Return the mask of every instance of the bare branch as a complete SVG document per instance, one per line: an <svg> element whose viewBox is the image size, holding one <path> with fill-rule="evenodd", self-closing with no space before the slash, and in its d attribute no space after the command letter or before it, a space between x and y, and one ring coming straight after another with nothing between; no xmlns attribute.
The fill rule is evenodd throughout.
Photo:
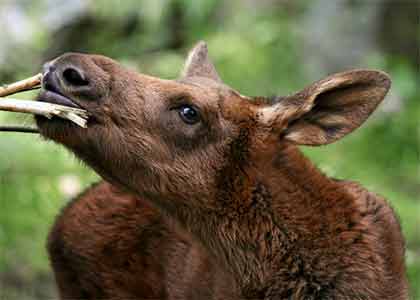
<svg viewBox="0 0 420 300"><path fill-rule="evenodd" d="M40 87L42 75L40 72L39 74L23 80L10 84L4 86L0 86L0 97L4 97L10 95L20 92L31 90Z"/></svg>
<svg viewBox="0 0 420 300"><path fill-rule="evenodd" d="M29 113L43 116L50 119L54 116L69 120L86 129L87 118L88 120L88 114L86 110L69 107L55 104L37 101L32 101L22 100L7 98L2 98L0 101L0 110L15 112L25 113Z"/></svg>
<svg viewBox="0 0 420 300"><path fill-rule="evenodd" d="M68 107L45 102L21 100L6 98L0 98L0 110L15 112L35 114L38 115L42 115L48 118L52 118L54 116L69 120L86 129L86 126L88 115L85 110ZM0 88L0 97L7 96L16 93L35 89L40 87L42 77L41 73L23 80L1 87Z"/></svg>
<svg viewBox="0 0 420 300"><path fill-rule="evenodd" d="M39 131L38 129L33 127L19 126L9 126L5 125L7 126L0 126L0 132L14 132L31 133L39 133Z"/></svg>

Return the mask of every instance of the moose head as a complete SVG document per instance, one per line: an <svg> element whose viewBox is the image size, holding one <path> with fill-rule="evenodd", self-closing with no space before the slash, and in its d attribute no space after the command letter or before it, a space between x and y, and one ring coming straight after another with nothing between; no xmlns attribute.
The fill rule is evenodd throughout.
<svg viewBox="0 0 420 300"><path fill-rule="evenodd" d="M348 261L367 247L356 244L363 228L354 225L360 223L362 217L355 196L339 183L324 176L298 151L297 145L319 146L337 141L360 126L382 101L390 86L390 79L384 72L369 70L356 70L335 74L312 84L293 95L270 98L245 96L223 83L210 60L205 43L199 42L191 52L178 80L166 80L128 70L108 57L72 53L66 54L44 65L43 90L38 100L84 108L90 115L87 129L80 128L65 120L37 117L37 123L43 137L64 145L106 179L148 199L165 213L175 219L196 236L219 261L238 278L243 295L283 295L309 292L330 295L324 290L347 284L332 282L350 269ZM380 291L384 286L376 284L360 291L361 295L369 295L368 290ZM364 259L353 259L357 270L366 268ZM376 255L370 270L384 268ZM365 278L377 278L370 273Z"/></svg>
<svg viewBox="0 0 420 300"><path fill-rule="evenodd" d="M306 145L322 145L336 141L362 124L383 99L390 85L388 75L377 71L359 70L337 74L315 83L291 96L275 98L273 102L262 97L254 98L243 96L222 82L208 56L206 46L202 41L191 51L180 80L166 80L130 71L108 58L96 55L66 54L45 65L43 85L46 90L39 96L39 100L85 108L91 116L88 129L81 129L61 119L47 120L41 116L36 119L43 136L63 144L105 177L129 185L137 190L161 196L169 196L174 192L177 198L186 198L186 204L194 201L196 205L208 198L217 187L217 177L222 169L233 160L250 160L250 155L262 159L261 151L271 151L269 160L281 154L281 148L289 144Z"/></svg>

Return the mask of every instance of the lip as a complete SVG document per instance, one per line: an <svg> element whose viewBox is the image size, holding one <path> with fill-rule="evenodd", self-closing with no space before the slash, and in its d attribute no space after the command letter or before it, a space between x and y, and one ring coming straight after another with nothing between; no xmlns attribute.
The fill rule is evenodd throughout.
<svg viewBox="0 0 420 300"><path fill-rule="evenodd" d="M44 102L61 105L69 107L78 108L82 108L82 107L75 103L70 99L56 92L51 91L47 90L44 90L38 95L37 100L39 101Z"/></svg>

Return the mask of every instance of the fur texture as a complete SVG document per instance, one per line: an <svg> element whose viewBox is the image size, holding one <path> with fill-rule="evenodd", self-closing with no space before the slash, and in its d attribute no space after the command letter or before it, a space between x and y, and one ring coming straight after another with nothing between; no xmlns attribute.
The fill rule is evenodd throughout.
<svg viewBox="0 0 420 300"><path fill-rule="evenodd" d="M48 241L48 248L61 299L197 299L234 299L235 285L233 277L219 267L198 242L145 201L106 182L101 182L88 189L65 207L51 230Z"/></svg>
<svg viewBox="0 0 420 300"><path fill-rule="evenodd" d="M265 299L407 299L407 285L404 263L404 244L399 225L392 210L384 200L353 183L335 180L325 176L299 152L297 145L322 145L334 142L359 127L381 102L389 89L390 81L387 75L379 71L358 70L332 75L274 103L258 98L255 102L222 83L207 55L207 49L201 42L190 56L183 77L175 81L161 79L129 71L110 59L96 55L67 54L55 60L47 71L57 78L55 90L92 114L86 130L62 120L37 118L37 123L43 136L64 145L118 189L124 189L158 209L164 215L151 228L166 231L165 222L170 220L185 230L185 236L202 248L196 262L198 267L202 259L210 259L234 284L238 297ZM141 236L143 225L151 220L137 213L129 222L122 221L111 226L122 226L121 232L112 228L106 231L107 219L101 221L100 214L108 212L106 204L88 209L90 201L75 202L69 214L80 205L80 217L89 219L90 213L99 214L92 229L98 244L124 233L125 239L131 235L134 242L153 248L153 242ZM50 247L55 266L66 259L60 254L62 236L82 240L89 221L72 226L72 218L65 214L57 222ZM144 279L144 287L153 280L152 296L165 297L166 286L184 286L161 275L181 267L158 262L150 269L137 269L139 282ZM112 258L104 259L99 246L86 244L77 254L90 253L90 257L111 264L127 260L128 253L116 246L112 247ZM139 261L155 261L160 257L165 258L179 242L171 230L161 238L166 241L150 256L138 256ZM64 71L69 68L76 70L88 85L80 85L65 78ZM197 122L187 122L181 112L186 106L198 114ZM212 279L205 279L204 285L213 293ZM103 273L117 280L110 266ZM71 280L63 278L60 285L64 290ZM118 297L125 298L127 289L123 287ZM55 267L58 279L63 267ZM192 289L201 289L198 283L191 283ZM103 289L104 284L84 290ZM139 229L126 228L126 222ZM86 267L85 273L91 271L94 267ZM147 278L166 278L160 281ZM75 277L83 276L77 271Z"/></svg>

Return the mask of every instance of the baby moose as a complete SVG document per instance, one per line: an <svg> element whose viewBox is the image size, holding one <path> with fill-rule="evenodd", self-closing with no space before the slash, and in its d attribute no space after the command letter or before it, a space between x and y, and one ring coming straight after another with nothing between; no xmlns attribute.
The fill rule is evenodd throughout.
<svg viewBox="0 0 420 300"><path fill-rule="evenodd" d="M328 178L300 153L298 145L320 146L335 142L360 126L384 98L390 86L390 78L380 71L357 70L336 74L314 83L294 95L276 97L273 101L263 97L245 97L222 82L208 56L206 45L200 41L190 53L182 75L179 80L165 80L127 70L108 57L70 53L44 65L42 101L82 108L89 112L88 129L83 129L65 120L38 116L36 120L42 136L62 144L114 186L126 190L157 208L168 222L180 227L203 247L210 257L232 280L231 289L238 299L408 299L404 261L404 243L399 224L393 211L384 199L368 191L356 183ZM228 299L222 295L216 295L220 299Z"/></svg>

